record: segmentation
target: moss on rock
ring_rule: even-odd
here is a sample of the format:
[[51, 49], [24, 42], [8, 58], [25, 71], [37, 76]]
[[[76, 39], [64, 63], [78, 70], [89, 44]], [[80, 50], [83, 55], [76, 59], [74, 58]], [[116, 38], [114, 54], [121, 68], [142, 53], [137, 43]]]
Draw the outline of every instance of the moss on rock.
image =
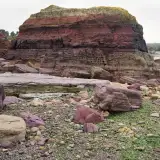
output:
[[59, 7], [54, 5], [50, 5], [50, 6], [46, 8], [41, 10], [39, 13], [33, 14], [32, 14], [30, 18], [41, 18], [58, 17], [75, 16], [84, 16], [93, 15], [97, 15], [101, 14], [107, 16], [120, 16], [120, 20], [123, 21], [131, 22], [135, 23], [137, 22], [135, 17], [131, 15], [128, 11], [122, 8], [118, 7], [113, 7], [103, 6], [88, 8], [67, 8]]

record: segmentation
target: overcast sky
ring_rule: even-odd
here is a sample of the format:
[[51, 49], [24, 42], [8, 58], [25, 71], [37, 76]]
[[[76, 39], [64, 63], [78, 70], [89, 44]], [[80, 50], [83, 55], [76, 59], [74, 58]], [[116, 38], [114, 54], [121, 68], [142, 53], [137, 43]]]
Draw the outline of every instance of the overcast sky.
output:
[[147, 42], [160, 42], [160, 0], [0, 0], [0, 29], [4, 29], [10, 31], [17, 31], [19, 26], [32, 14], [38, 12], [42, 9], [47, 7], [52, 4], [57, 5], [64, 7], [79, 7], [79, 8], [95, 6], [115, 6], [122, 7], [126, 9], [137, 18], [138, 22], [143, 25], [144, 31], [144, 38], [145, 38]]

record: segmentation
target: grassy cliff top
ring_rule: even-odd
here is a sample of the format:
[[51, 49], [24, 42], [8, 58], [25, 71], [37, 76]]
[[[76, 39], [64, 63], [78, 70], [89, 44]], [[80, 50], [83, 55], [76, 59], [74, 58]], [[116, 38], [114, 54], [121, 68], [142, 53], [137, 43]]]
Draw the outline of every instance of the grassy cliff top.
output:
[[44, 18], [57, 17], [74, 16], [84, 16], [91, 15], [102, 14], [108, 16], [113, 16], [118, 15], [122, 18], [119, 20], [130, 22], [136, 22], [136, 18], [133, 16], [126, 10], [122, 8], [116, 7], [111, 7], [103, 6], [88, 8], [65, 8], [53, 5], [50, 5], [50, 6], [46, 8], [41, 10], [39, 13], [33, 14], [32, 14], [30, 18]]

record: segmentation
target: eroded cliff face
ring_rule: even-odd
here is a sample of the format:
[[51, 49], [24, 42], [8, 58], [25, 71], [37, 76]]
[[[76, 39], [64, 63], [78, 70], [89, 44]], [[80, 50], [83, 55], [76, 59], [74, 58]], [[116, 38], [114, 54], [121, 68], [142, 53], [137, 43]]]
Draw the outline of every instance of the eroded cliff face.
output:
[[19, 34], [16, 40], [12, 41], [11, 49], [5, 58], [10, 59], [20, 59], [26, 62], [31, 61], [35, 63], [39, 63], [41, 68], [51, 68], [53, 69], [52, 73], [60, 76], [77, 76], [76, 72], [86, 73], [90, 73], [92, 66], [99, 66], [107, 70], [115, 77], [126, 75], [134, 77], [143, 77], [146, 73], [148, 76], [151, 69], [153, 73], [153, 61], [147, 53], [147, 49], [145, 41], [143, 38], [143, 29], [141, 25], [137, 23], [136, 19], [125, 10], [120, 8], [110, 7], [95, 7], [87, 9], [71, 9], [63, 8], [52, 5], [47, 8], [42, 10], [38, 13], [34, 14], [21, 25]]

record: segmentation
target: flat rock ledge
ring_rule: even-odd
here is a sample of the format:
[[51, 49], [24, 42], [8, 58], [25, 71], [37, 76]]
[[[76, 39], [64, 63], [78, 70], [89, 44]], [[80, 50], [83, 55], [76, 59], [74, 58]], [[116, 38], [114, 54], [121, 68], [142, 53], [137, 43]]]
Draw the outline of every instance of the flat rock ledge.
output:
[[13, 86], [20, 85], [42, 85], [65, 86], [73, 86], [84, 85], [93, 86], [97, 84], [109, 84], [111, 83], [107, 80], [89, 79], [74, 78], [60, 77], [43, 74], [29, 73], [13, 73], [5, 72], [7, 73], [0, 74], [0, 84], [2, 84], [5, 86], [10, 86], [15, 85]]
[[26, 128], [26, 124], [24, 120], [22, 118], [14, 116], [6, 115], [0, 115], [0, 146], [2, 146], [2, 147], [7, 145], [8, 144], [19, 142], [25, 140]]

